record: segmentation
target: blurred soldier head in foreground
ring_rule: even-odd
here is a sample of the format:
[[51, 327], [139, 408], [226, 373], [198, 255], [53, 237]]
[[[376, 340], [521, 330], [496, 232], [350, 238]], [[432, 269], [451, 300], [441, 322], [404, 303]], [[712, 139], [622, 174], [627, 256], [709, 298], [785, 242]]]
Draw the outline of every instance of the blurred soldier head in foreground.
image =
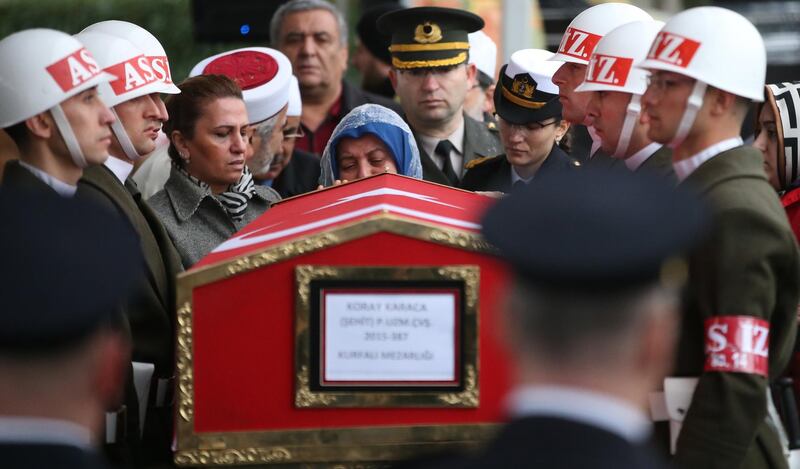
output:
[[117, 308], [141, 272], [143, 265], [137, 238], [126, 221], [79, 199], [64, 199], [48, 194], [37, 194], [4, 188], [0, 193], [0, 215], [10, 229], [0, 230], [0, 287], [4, 310], [0, 316], [0, 423], [4, 437], [0, 443], [0, 456], [9, 467], [20, 467], [14, 461], [26, 461], [24, 467], [72, 467], [70, 461], [80, 460], [89, 468], [88, 462], [95, 458], [92, 448], [101, 438], [105, 411], [120, 404], [130, 353], [130, 344]]

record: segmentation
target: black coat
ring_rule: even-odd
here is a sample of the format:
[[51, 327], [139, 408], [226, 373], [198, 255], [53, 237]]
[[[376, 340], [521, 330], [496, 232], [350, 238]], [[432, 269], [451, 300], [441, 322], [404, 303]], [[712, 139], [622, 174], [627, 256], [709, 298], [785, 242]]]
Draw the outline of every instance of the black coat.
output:
[[[481, 161], [476, 160], [474, 165], [468, 169], [462, 180], [461, 188], [473, 191], [497, 191], [507, 193], [511, 192], [511, 174], [512, 168], [505, 155], [501, 155]], [[551, 151], [538, 170], [535, 176], [564, 171], [570, 171], [580, 166], [578, 162], [574, 160], [555, 144]]]
[[289, 163], [282, 171], [274, 181], [272, 185], [273, 189], [278, 192], [283, 199], [306, 193], [315, 190], [318, 186], [318, 182], [320, 174], [320, 158], [311, 153], [296, 149], [292, 152], [292, 158]]
[[503, 427], [495, 439], [491, 441], [485, 449], [476, 455], [443, 457], [398, 466], [403, 468], [460, 469], [483, 469], [487, 468], [508, 469], [524, 468], [539, 469], [661, 469], [667, 466], [644, 444], [636, 445], [611, 432], [583, 423], [559, 418], [542, 416], [518, 419]]
[[7, 162], [5, 166], [2, 183], [2, 187], [9, 189], [28, 191], [58, 195], [56, 191], [27, 169], [20, 165], [19, 161], [13, 160]]
[[369, 103], [378, 104], [388, 108], [402, 115], [402, 110], [399, 104], [392, 99], [362, 90], [350, 84], [345, 80], [342, 81], [341, 110], [341, 116], [343, 117], [353, 109], [361, 105]]
[[5, 469], [39, 469], [48, 468], [71, 469], [105, 469], [109, 467], [96, 452], [81, 449], [74, 446], [55, 444], [32, 443], [28, 444], [16, 443], [0, 443], [0, 465]]

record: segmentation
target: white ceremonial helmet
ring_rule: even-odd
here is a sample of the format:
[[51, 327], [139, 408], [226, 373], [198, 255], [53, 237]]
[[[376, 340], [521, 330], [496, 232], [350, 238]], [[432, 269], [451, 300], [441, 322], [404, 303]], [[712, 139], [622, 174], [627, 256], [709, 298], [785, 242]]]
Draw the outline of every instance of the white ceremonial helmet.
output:
[[647, 12], [635, 6], [623, 3], [604, 3], [589, 8], [583, 11], [572, 20], [562, 37], [558, 51], [551, 60], [588, 65], [590, 57], [597, 44], [603, 36], [620, 25], [634, 21], [654, 20]]
[[180, 94], [180, 89], [173, 84], [169, 63], [165, 50], [157, 38], [144, 28], [133, 23], [117, 20], [108, 20], [93, 24], [84, 29], [81, 33], [92, 31], [102, 32], [114, 36], [120, 37], [129, 41], [143, 52], [148, 59], [150, 68], [164, 85], [159, 92], [169, 94]]
[[65, 33], [49, 29], [29, 29], [9, 35], [0, 42], [0, 96], [0, 128], [6, 128], [46, 111], [50, 111], [74, 163], [84, 169], [88, 164], [72, 129], [60, 105], [64, 101], [86, 90], [112, 80], [112, 76], [102, 71], [90, 52], [75, 38]]
[[124, 102], [153, 93], [160, 93], [165, 89], [165, 85], [157, 76], [154, 70], [150, 66], [150, 62], [143, 52], [126, 39], [97, 31], [85, 31], [75, 36], [94, 56], [99, 66], [107, 73], [115, 77], [114, 81], [102, 84], [98, 88], [100, 97], [111, 109], [117, 119], [112, 125], [112, 129], [123, 151], [128, 158], [135, 161], [143, 157], [136, 150], [113, 107]]
[[682, 143], [692, 126], [702, 104], [707, 85], [758, 102], [763, 102], [766, 73], [766, 49], [761, 35], [752, 23], [743, 16], [725, 8], [708, 6], [688, 9], [677, 14], [668, 21], [653, 41], [646, 60], [636, 66], [653, 71], [659, 70], [677, 73], [695, 79], [696, 83], [677, 131], [669, 145], [674, 148]]
[[620, 158], [626, 153], [634, 128], [641, 111], [641, 97], [647, 89], [647, 79], [649, 74], [646, 70], [633, 66], [646, 58], [652, 42], [664, 25], [663, 22], [652, 20], [636, 21], [624, 24], [607, 33], [598, 43], [590, 59], [584, 82], [575, 89], [576, 92], [611, 91], [630, 93], [632, 96], [626, 110], [626, 115], [613, 156]]
[[484, 80], [488, 79], [493, 84], [496, 80], [497, 52], [497, 46], [491, 38], [481, 30], [474, 32], [468, 34], [469, 48], [469, 64], [475, 64], [478, 71], [485, 75]]
[[289, 100], [292, 69], [289, 59], [282, 53], [274, 49], [262, 47], [250, 47], [225, 52], [206, 58], [193, 67], [189, 75], [193, 76], [213, 74], [225, 75], [235, 81], [241, 88], [250, 124], [255, 124], [263, 121], [275, 115], [288, 104]]
[[302, 100], [299, 87], [299, 83], [296, 77], [293, 74], [290, 79], [289, 98], [288, 100], [287, 117], [300, 117], [302, 114]]

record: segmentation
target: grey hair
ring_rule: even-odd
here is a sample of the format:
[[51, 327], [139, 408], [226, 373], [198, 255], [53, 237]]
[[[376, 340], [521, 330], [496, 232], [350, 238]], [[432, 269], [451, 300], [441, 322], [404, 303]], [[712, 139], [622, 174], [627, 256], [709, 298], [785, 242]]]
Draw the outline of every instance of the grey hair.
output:
[[615, 359], [630, 351], [629, 343], [637, 338], [641, 326], [647, 317], [661, 311], [675, 310], [678, 304], [678, 293], [676, 289], [656, 284], [615, 293], [579, 293], [540, 288], [517, 280], [514, 285], [507, 305], [509, 322], [513, 328], [514, 338], [524, 353], [529, 353], [546, 363], [557, 364], [574, 364], [598, 361], [598, 357]]
[[269, 149], [267, 148], [272, 135], [276, 128], [280, 114], [279, 113], [267, 119], [252, 125], [254, 132], [261, 137], [261, 144], [260, 148], [254, 148], [254, 153], [248, 165], [255, 176], [260, 176], [267, 172], [275, 155], [274, 153], [268, 154]]
[[278, 8], [274, 14], [270, 22], [270, 40], [273, 46], [278, 46], [280, 29], [285, 17], [291, 13], [319, 9], [328, 11], [336, 18], [338, 26], [341, 45], [346, 47], [348, 39], [348, 31], [346, 21], [342, 13], [336, 6], [325, 0], [291, 0]]

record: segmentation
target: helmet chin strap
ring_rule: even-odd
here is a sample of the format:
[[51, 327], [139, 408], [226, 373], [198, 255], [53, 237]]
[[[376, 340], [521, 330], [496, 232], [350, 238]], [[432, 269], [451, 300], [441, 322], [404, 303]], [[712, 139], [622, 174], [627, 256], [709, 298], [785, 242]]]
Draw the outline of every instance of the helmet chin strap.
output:
[[58, 104], [49, 110], [75, 165], [82, 169], [88, 167], [88, 163], [82, 151], [79, 143], [60, 104]]
[[638, 121], [641, 109], [641, 95], [636, 94], [632, 94], [630, 102], [626, 110], [626, 115], [619, 137], [617, 146], [613, 154], [613, 157], [618, 158], [624, 158], [629, 146], [631, 138], [636, 122]]
[[703, 103], [704, 96], [707, 86], [703, 81], [696, 80], [691, 94], [688, 98], [685, 110], [675, 135], [667, 145], [673, 150], [682, 144], [688, 134]]
[[121, 121], [114, 108], [110, 108], [116, 119], [111, 125], [112, 130], [116, 137], [126, 157], [132, 161], [136, 161], [142, 158], [142, 157], [135, 148], [128, 135]]

